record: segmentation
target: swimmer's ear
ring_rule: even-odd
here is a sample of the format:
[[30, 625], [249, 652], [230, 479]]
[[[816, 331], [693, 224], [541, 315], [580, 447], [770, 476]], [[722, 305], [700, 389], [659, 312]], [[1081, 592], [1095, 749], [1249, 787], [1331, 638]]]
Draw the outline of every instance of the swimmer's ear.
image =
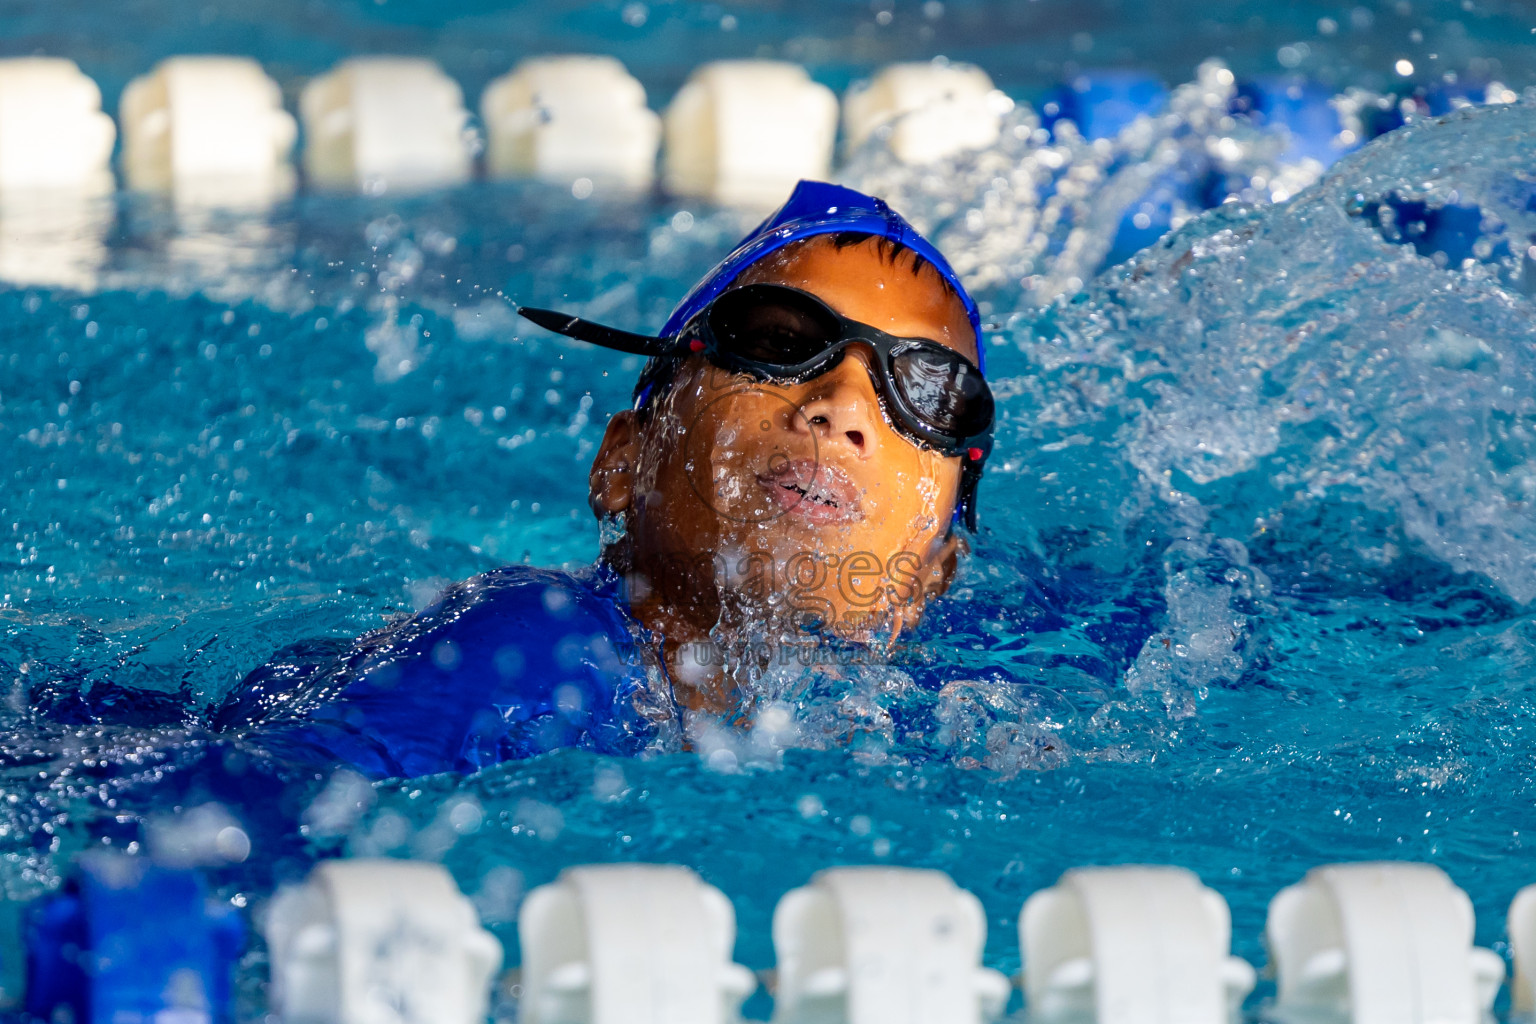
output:
[[637, 464], [640, 446], [640, 432], [636, 413], [630, 409], [614, 414], [607, 425], [604, 436], [592, 466], [589, 478], [589, 503], [595, 515], [601, 519], [620, 514], [632, 507], [634, 492], [634, 468]]

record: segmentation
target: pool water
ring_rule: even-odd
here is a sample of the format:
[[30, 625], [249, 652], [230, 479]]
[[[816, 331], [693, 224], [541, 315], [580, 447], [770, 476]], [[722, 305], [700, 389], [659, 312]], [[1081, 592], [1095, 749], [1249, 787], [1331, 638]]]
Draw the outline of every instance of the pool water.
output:
[[[1383, 9], [1374, 35], [1354, 12], [1296, 6], [1219, 43], [1207, 23], [1181, 44], [1174, 113], [1111, 149], [1040, 142], [1022, 109], [997, 148], [936, 169], [903, 169], [871, 150], [844, 170], [847, 183], [879, 190], [951, 252], [982, 298], [1001, 426], [981, 495], [982, 527], [955, 588], [921, 626], [911, 663], [763, 680], [761, 698], [782, 710], [778, 731], [706, 730], [693, 750], [623, 761], [572, 750], [475, 774], [369, 785], [343, 772], [276, 796], [305, 821], [302, 837], [275, 837], [238, 805], [198, 820], [248, 830], [250, 851], [210, 859], [221, 894], [258, 913], [273, 886], [330, 853], [412, 855], [446, 863], [514, 959], [517, 899], [570, 864], [619, 860], [687, 863], [733, 898], [740, 962], [770, 968], [769, 918], [777, 897], [830, 864], [882, 863], [941, 868], [981, 898], [989, 915], [988, 965], [1017, 971], [1017, 912], [1025, 897], [1076, 864], [1150, 862], [1189, 866], [1232, 903], [1235, 952], [1260, 965], [1266, 901], [1317, 863], [1386, 857], [1439, 863], [1474, 898], [1480, 943], [1502, 949], [1504, 909], [1531, 871], [1536, 667], [1536, 280], [1526, 253], [1536, 239], [1536, 106], [1513, 103], [1417, 122], [1342, 160], [1318, 184], [1278, 177], [1265, 143], [1219, 123], [1217, 55], [1237, 69], [1307, 37], [1339, 87], [1382, 85], [1376, 66], [1418, 25], [1459, 41], [1448, 61], [1497, 60], [1507, 86], [1536, 83], [1508, 41], [1518, 19], [1506, 8]], [[48, 891], [84, 845], [189, 842], [154, 783], [194, 762], [204, 713], [275, 649], [310, 638], [353, 635], [423, 606], [446, 583], [507, 562], [583, 566], [598, 550], [585, 476], [608, 414], [626, 406], [638, 359], [591, 351], [521, 324], [512, 303], [566, 308], [636, 329], [652, 328], [753, 220], [697, 204], [541, 185], [481, 185], [415, 198], [304, 197], [266, 217], [192, 220], [141, 196], [120, 198], [98, 290], [0, 290], [0, 529], [0, 681], [9, 685], [0, 744], [0, 888], [14, 902]], [[867, 5], [696, 8], [555, 6], [518, 16], [542, 38], [620, 53], [663, 98], [687, 70], [687, 53], [639, 45], [753, 31], [775, 48], [868, 38], [827, 80], [922, 50], [1000, 62], [999, 83], [1046, 80], [1039, 37], [1008, 51], [979, 43], [983, 5], [952, 3], [933, 16], [898, 8], [899, 35], [880, 37]], [[290, 6], [265, 3], [267, 60], [314, 71], [346, 47], [458, 53], [475, 32], [510, 25], [493, 9], [448, 23], [422, 5]], [[1267, 183], [1247, 199], [1186, 221], [1155, 247], [1097, 276], [1116, 230], [1095, 202], [1217, 139], [1235, 139], [1234, 169]], [[160, 25], [99, 56], [105, 81], [190, 43]], [[1413, 216], [1450, 207], [1477, 211], [1478, 243], [1448, 255]], [[1162, 68], [1156, 25], [1106, 8], [1100, 36]], [[242, 965], [242, 1014], [262, 1013], [260, 943]], [[80, 702], [106, 696], [112, 721], [59, 725]], [[207, 38], [234, 12], [214, 6]], [[1061, 187], [1075, 167], [1086, 192]]]

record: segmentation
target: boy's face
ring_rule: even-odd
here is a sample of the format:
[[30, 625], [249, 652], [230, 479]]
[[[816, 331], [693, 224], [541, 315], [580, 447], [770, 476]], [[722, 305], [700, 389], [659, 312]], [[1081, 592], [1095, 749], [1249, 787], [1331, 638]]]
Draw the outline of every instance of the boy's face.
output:
[[[799, 384], [768, 384], [720, 370], [698, 355], [687, 361], [648, 421], [641, 424], [631, 412], [615, 415], [593, 468], [592, 501], [599, 514], [628, 511], [629, 570], [640, 586], [635, 603], [658, 602], [707, 629], [724, 616], [782, 634], [785, 627], [815, 626], [860, 640], [913, 623], [926, 595], [946, 586], [960, 542], [949, 530], [958, 496], [962, 460], [921, 448], [892, 427], [883, 413], [871, 374], [872, 350], [855, 344], [832, 370]], [[747, 269], [735, 286], [759, 283], [786, 284], [817, 295], [839, 314], [899, 337], [928, 338], [976, 360], [975, 340], [965, 309], [930, 268], [915, 274], [909, 253], [890, 263], [872, 241], [839, 249], [823, 236], [784, 249]]]

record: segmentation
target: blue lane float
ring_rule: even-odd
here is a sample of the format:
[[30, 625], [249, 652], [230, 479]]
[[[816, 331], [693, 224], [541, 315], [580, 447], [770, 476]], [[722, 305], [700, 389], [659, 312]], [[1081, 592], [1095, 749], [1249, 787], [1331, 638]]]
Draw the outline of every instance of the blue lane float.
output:
[[1267, 77], [1239, 82], [1229, 108], [1233, 114], [1267, 130], [1283, 130], [1289, 138], [1289, 145], [1281, 154], [1282, 161], [1293, 162], [1310, 159], [1326, 168], [1360, 142], [1351, 135], [1346, 136], [1332, 90], [1298, 77]]
[[1052, 90], [1041, 105], [1041, 124], [1055, 135], [1061, 122], [1071, 122], [1079, 133], [1089, 140], [1112, 139], [1139, 117], [1157, 114], [1167, 107], [1169, 90], [1156, 76], [1141, 71], [1116, 69], [1086, 72]]
[[231, 1019], [233, 971], [244, 942], [244, 926], [232, 907], [212, 900], [199, 873], [158, 866], [143, 858], [104, 853], [79, 857], [76, 877], [59, 893], [29, 906], [25, 926], [27, 957], [25, 1011], [30, 1017], [45, 1021], [71, 1020], [84, 1024], [147, 1024], [154, 1021], [223, 1022]]

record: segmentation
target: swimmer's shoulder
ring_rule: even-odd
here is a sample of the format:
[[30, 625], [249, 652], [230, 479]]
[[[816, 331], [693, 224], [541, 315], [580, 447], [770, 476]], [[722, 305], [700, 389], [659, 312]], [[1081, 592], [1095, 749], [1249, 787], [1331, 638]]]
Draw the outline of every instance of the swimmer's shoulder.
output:
[[546, 628], [598, 626], [630, 632], [630, 619], [612, 572], [599, 565], [575, 572], [522, 565], [508, 565], [484, 572], [447, 588], [417, 618], [424, 624], [434, 624], [441, 619], [472, 613], [483, 615], [515, 631], [532, 630], [536, 638]]
[[218, 713], [215, 729], [269, 729], [297, 727], [341, 760], [367, 767], [370, 774], [419, 774], [477, 766], [566, 746], [588, 746], [608, 752], [630, 752], [646, 745], [657, 719], [670, 716], [670, 692], [646, 634], [631, 619], [612, 574], [600, 567], [578, 573], [516, 565], [489, 571], [448, 587], [423, 611], [356, 639], [320, 665], [295, 665], [281, 653], [249, 677]]
[[221, 730], [249, 725], [279, 713], [300, 714], [339, 695], [348, 685], [376, 674], [395, 675], [403, 665], [422, 660], [451, 672], [469, 661], [488, 661], [504, 675], [521, 675], [531, 659], [536, 663], [572, 643], [618, 648], [645, 640], [645, 632], [635, 625], [619, 595], [615, 577], [601, 565], [577, 572], [515, 564], [496, 568], [450, 585], [421, 610], [354, 638], [311, 638], [286, 646], [245, 677], [216, 712], [213, 726]]
[[579, 661], [620, 676], [636, 652], [649, 643], [649, 636], [631, 617], [612, 573], [600, 566], [577, 572], [510, 564], [453, 584], [419, 614], [361, 638], [358, 645], [369, 654], [393, 658], [428, 658], [438, 666], [452, 668], [469, 662], [495, 666], [500, 673], [542, 672], [547, 678], [569, 673]]

